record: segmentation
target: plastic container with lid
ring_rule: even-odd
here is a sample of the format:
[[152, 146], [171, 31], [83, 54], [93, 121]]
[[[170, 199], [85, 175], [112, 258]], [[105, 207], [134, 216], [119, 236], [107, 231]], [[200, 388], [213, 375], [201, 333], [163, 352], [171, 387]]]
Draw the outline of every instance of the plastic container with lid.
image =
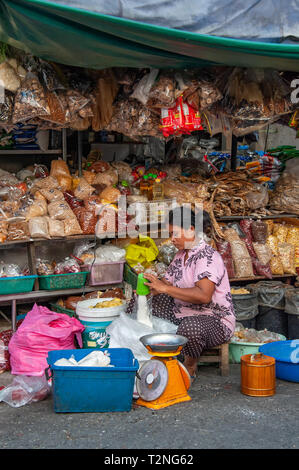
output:
[[275, 360], [273, 357], [267, 356], [262, 353], [255, 354], [248, 354], [241, 357], [241, 392], [246, 395], [253, 396], [270, 396], [274, 395], [276, 390], [275, 377]]

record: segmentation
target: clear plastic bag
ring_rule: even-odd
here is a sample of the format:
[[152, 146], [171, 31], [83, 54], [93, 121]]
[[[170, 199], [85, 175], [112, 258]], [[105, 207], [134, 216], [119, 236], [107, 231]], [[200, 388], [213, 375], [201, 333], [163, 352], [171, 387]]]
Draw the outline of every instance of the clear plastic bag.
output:
[[175, 104], [175, 94], [176, 82], [173, 76], [166, 72], [161, 72], [158, 78], [150, 89], [147, 102], [143, 103], [150, 107], [157, 108], [172, 108]]
[[230, 241], [231, 250], [234, 264], [235, 274], [237, 278], [254, 277], [253, 267], [252, 266], [252, 262], [245, 243], [241, 241]]
[[16, 408], [35, 402], [40, 401], [44, 399], [50, 394], [51, 388], [45, 376], [44, 375], [40, 377], [34, 376], [19, 375], [19, 376], [14, 377], [13, 382], [0, 391], [0, 402], [2, 401], [15, 408]]
[[65, 220], [64, 221], [64, 227], [65, 235], [67, 236], [78, 235], [82, 234], [82, 231], [78, 221], [74, 215], [74, 213], [71, 217]]
[[116, 262], [125, 260], [126, 252], [126, 250], [113, 245], [105, 245], [96, 249], [96, 262]]
[[265, 265], [269, 263], [272, 257], [272, 252], [270, 248], [267, 244], [263, 244], [254, 242], [253, 245], [253, 247], [257, 257], [261, 264]]
[[251, 229], [253, 240], [253, 241], [258, 243], [265, 244], [267, 240], [268, 231], [267, 226], [263, 221], [257, 220], [258, 221], [253, 221], [251, 225]]
[[34, 182], [33, 190], [37, 190], [44, 189], [49, 190], [54, 189], [58, 189], [59, 185], [57, 180], [51, 176], [43, 176], [47, 174], [46, 171], [47, 169], [39, 165], [38, 167], [35, 167], [35, 177], [37, 178]]
[[33, 238], [44, 238], [49, 239], [50, 237], [48, 227], [48, 218], [46, 217], [34, 217], [29, 220], [29, 228], [30, 236]]
[[[97, 173], [94, 183], [95, 185], [100, 184], [102, 184], [109, 187], [114, 185], [118, 183], [118, 175], [117, 170], [113, 169], [109, 170], [108, 170], [103, 173]], [[90, 196], [92, 194], [88, 194], [86, 197]]]
[[286, 239], [285, 242], [291, 244], [295, 246], [299, 246], [299, 227], [295, 226], [289, 226]]
[[81, 269], [79, 263], [73, 258], [67, 257], [61, 262], [57, 263], [57, 264], [54, 269], [54, 274], [59, 274], [76, 273], [81, 272]]
[[133, 182], [134, 179], [132, 175], [132, 169], [128, 163], [120, 161], [121, 162], [115, 162], [111, 163], [111, 166], [116, 170], [118, 174], [119, 182], [124, 181], [122, 180], [129, 182], [127, 183]]
[[153, 316], [152, 319], [153, 324], [152, 328], [137, 321], [136, 316], [132, 315], [128, 315], [125, 313], [121, 313], [119, 317], [112, 322], [106, 329], [107, 334], [110, 336], [109, 343], [109, 348], [130, 348], [137, 360], [140, 361], [144, 361], [150, 359], [150, 357], [145, 347], [139, 340], [140, 337], [147, 334], [160, 333], [170, 333], [175, 334], [177, 330], [177, 326], [165, 320]]
[[22, 271], [20, 267], [16, 264], [9, 264], [2, 262], [0, 264], [0, 277], [15, 277], [20, 276], [22, 275]]
[[36, 261], [36, 266], [37, 274], [41, 276], [44, 275], [53, 275], [54, 273], [54, 263], [49, 261], [49, 260], [37, 258]]
[[72, 178], [68, 167], [65, 161], [60, 159], [61, 160], [52, 160], [51, 165], [50, 176], [51, 176], [57, 180], [60, 187], [62, 191], [68, 191], [72, 189]]
[[2, 85], [5, 89], [14, 93], [18, 90], [21, 84], [20, 78], [14, 69], [8, 62], [9, 61], [5, 61], [0, 64], [0, 82], [4, 85]]
[[273, 254], [271, 259], [270, 262], [270, 268], [273, 275], [283, 275], [284, 273], [284, 271], [282, 263], [280, 257], [277, 255]]
[[163, 243], [159, 246], [159, 253], [157, 258], [168, 266], [169, 266], [172, 261], [178, 250], [173, 244], [170, 239]]
[[139, 81], [132, 94], [131, 97], [139, 101], [144, 105], [146, 105], [148, 100], [150, 91], [154, 84], [157, 77], [159, 73], [159, 69], [153, 69], [147, 74]]
[[76, 216], [82, 230], [83, 234], [90, 235], [94, 234], [95, 232], [97, 221], [97, 217], [95, 211], [90, 211], [83, 207], [79, 207], [81, 208], [74, 209], [74, 213]]
[[96, 243], [94, 242], [83, 241], [75, 245], [75, 247], [73, 251], [74, 256], [79, 259], [81, 259], [83, 254], [89, 253], [89, 252], [93, 251], [93, 250], [96, 245]]
[[32, 204], [28, 206], [28, 208], [25, 213], [25, 216], [27, 220], [29, 220], [36, 217], [42, 217], [46, 215], [47, 215], [48, 210], [47, 209], [48, 205], [46, 200], [44, 199], [35, 199]]
[[65, 235], [64, 226], [64, 222], [61, 220], [52, 219], [49, 217], [48, 216], [48, 221], [49, 233], [50, 237], [64, 237]]
[[10, 222], [9, 224], [7, 241], [26, 240], [28, 240], [30, 237], [29, 229], [27, 221], [16, 221], [14, 222]]
[[278, 242], [278, 243], [282, 243], [286, 242], [286, 240], [288, 233], [289, 227], [285, 224], [280, 224], [274, 223], [273, 228], [273, 235], [277, 238]]
[[52, 203], [53, 202], [61, 202], [65, 199], [64, 198], [62, 191], [58, 189], [53, 188], [51, 189], [41, 188], [39, 191], [47, 200], [48, 201]]
[[295, 266], [295, 246], [287, 243], [278, 243], [278, 251], [283, 267], [284, 273], [287, 274], [291, 274], [295, 275], [297, 274]]
[[84, 178], [80, 178], [79, 180], [79, 184], [78, 185], [74, 191], [74, 194], [76, 198], [83, 200], [86, 198], [91, 196], [95, 190], [95, 188], [88, 183]]
[[13, 123], [23, 122], [33, 118], [50, 115], [50, 111], [44, 90], [37, 77], [37, 76], [29, 72], [26, 76], [17, 92], [15, 99], [14, 109], [13, 116]]
[[48, 211], [51, 218], [60, 220], [64, 220], [70, 218], [74, 218], [74, 214], [69, 205], [65, 200], [57, 200], [59, 201], [54, 201], [49, 204], [48, 207]]
[[249, 191], [245, 196], [246, 201], [249, 208], [253, 210], [260, 209], [258, 208], [266, 207], [269, 201], [269, 196], [267, 187], [262, 185], [256, 185], [256, 187], [253, 191]]

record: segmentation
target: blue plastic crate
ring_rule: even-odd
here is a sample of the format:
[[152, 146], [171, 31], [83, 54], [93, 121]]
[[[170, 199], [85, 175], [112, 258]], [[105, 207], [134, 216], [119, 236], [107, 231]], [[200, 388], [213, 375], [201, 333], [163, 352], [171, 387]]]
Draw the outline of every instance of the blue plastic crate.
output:
[[73, 353], [76, 360], [80, 360], [91, 352], [91, 349], [60, 350], [56, 351], [49, 351], [47, 361], [52, 374], [52, 384], [54, 407], [54, 412], [113, 412], [130, 411], [132, 406], [133, 393], [135, 377], [136, 373], [140, 365], [130, 349], [122, 348], [109, 348], [100, 350], [110, 352], [111, 364], [116, 367], [63, 367], [53, 365], [57, 360], [63, 358], [70, 358]]

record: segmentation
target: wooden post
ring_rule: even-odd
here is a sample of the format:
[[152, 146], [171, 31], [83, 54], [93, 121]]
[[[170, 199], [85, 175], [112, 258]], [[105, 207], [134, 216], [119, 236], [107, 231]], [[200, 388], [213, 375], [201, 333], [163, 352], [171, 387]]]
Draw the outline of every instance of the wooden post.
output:
[[221, 375], [224, 376], [228, 376], [229, 374], [229, 345], [230, 344], [226, 343], [222, 345], [221, 346], [221, 351], [220, 355], [221, 357], [220, 363]]

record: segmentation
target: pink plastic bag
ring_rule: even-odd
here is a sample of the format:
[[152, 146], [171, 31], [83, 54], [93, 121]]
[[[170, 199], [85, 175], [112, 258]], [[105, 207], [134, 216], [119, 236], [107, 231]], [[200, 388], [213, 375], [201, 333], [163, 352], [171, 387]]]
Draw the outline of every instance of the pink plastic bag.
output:
[[65, 314], [61, 314], [50, 311], [48, 308], [34, 304], [33, 308], [26, 316], [21, 325], [17, 330], [9, 343], [9, 347], [11, 370], [12, 375], [42, 376], [45, 370], [48, 366], [47, 359], [48, 351], [52, 350], [75, 349], [74, 338], [76, 334], [80, 348], [82, 344], [81, 332], [86, 328], [75, 318], [72, 318]]

